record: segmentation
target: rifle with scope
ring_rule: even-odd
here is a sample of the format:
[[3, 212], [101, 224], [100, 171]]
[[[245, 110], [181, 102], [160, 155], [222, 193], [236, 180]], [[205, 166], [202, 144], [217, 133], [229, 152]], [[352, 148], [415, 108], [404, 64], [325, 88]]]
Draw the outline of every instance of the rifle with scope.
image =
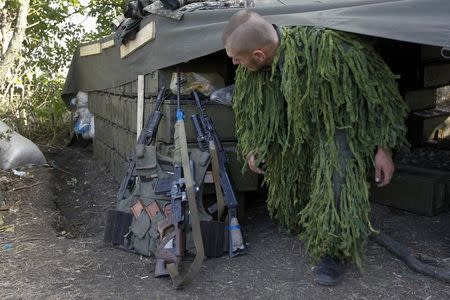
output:
[[201, 102], [197, 92], [193, 91], [193, 95], [195, 99], [199, 112], [199, 114], [192, 115], [191, 118], [197, 134], [197, 139], [199, 146], [202, 151], [209, 151], [213, 160], [217, 152], [218, 172], [220, 182], [220, 186], [223, 193], [224, 201], [228, 211], [228, 226], [229, 256], [232, 257], [245, 253], [245, 248], [239, 223], [237, 217], [237, 212], [238, 202], [228, 170], [228, 164], [225, 151], [215, 129], [214, 124], [210, 117], [206, 113], [205, 108]]

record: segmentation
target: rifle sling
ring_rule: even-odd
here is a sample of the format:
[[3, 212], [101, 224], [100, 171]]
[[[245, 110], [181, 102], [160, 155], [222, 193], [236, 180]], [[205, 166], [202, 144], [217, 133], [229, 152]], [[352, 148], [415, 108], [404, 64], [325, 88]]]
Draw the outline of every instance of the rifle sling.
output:
[[192, 234], [196, 251], [196, 255], [186, 274], [180, 274], [175, 266], [171, 264], [167, 264], [167, 269], [172, 279], [175, 288], [181, 288], [192, 280], [197, 272], [199, 271], [204, 259], [204, 251], [203, 242], [201, 234], [200, 223], [196, 200], [196, 196], [193, 185], [193, 180], [189, 163], [189, 157], [184, 122], [183, 120], [178, 120], [175, 125], [175, 134], [178, 134], [178, 139], [181, 155], [181, 159], [185, 181], [187, 195], [190, 213]]
[[209, 150], [211, 158], [212, 172], [215, 188], [217, 200], [218, 219], [216, 220], [220, 221], [221, 220], [225, 205], [222, 191], [220, 183], [220, 170], [218, 156], [217, 151], [215, 147], [214, 141], [210, 140], [212, 141], [209, 141]]

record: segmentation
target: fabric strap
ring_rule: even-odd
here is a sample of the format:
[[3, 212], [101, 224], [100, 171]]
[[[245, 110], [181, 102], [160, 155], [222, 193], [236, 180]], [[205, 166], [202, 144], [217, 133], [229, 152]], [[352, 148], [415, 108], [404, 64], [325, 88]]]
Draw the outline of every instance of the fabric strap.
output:
[[185, 274], [180, 274], [176, 265], [172, 264], [167, 264], [167, 269], [172, 279], [175, 288], [181, 288], [192, 280], [197, 272], [199, 271], [204, 259], [204, 248], [202, 239], [196, 199], [196, 196], [193, 185], [193, 180], [189, 162], [189, 156], [188, 152], [184, 122], [183, 120], [178, 120], [175, 125], [175, 134], [179, 139], [175, 139], [181, 152], [181, 160], [184, 174], [185, 182], [190, 214], [192, 233], [193, 238], [196, 251], [196, 255], [191, 265]]
[[222, 217], [224, 210], [224, 200], [222, 191], [220, 183], [220, 169], [219, 165], [218, 156], [215, 146], [214, 141], [209, 141], [209, 150], [211, 157], [212, 173], [214, 181], [215, 188], [217, 200], [218, 219], [216, 220], [220, 221]]

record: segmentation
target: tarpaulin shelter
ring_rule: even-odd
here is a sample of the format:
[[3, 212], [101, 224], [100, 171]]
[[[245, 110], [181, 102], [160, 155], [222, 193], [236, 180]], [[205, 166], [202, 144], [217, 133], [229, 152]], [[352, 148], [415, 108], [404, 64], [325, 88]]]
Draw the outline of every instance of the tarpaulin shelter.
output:
[[[136, 103], [138, 75], [144, 75], [145, 117], [151, 111], [153, 99], [161, 85], [167, 85], [172, 71], [171, 67], [180, 64], [186, 65], [188, 69], [199, 69], [218, 70], [225, 75], [225, 82], [232, 80], [234, 70], [224, 52], [221, 37], [223, 29], [230, 17], [238, 9], [218, 9], [214, 10], [201, 10], [185, 13], [180, 21], [156, 15], [148, 15], [141, 21], [141, 28], [150, 28], [149, 34], [153, 37], [130, 54], [122, 55], [120, 45], [114, 45], [114, 35], [81, 46], [74, 55], [64, 87], [63, 97], [66, 101], [80, 90], [90, 93], [90, 109], [96, 116], [96, 139], [94, 143], [94, 154], [101, 160], [110, 164], [117, 181], [123, 175], [127, 157], [132, 151], [136, 137]], [[419, 97], [416, 109], [434, 105], [435, 88], [450, 83], [450, 60], [444, 58], [441, 53], [450, 55], [446, 48], [450, 47], [450, 0], [328, 0], [315, 1], [307, 0], [255, 0], [256, 7], [251, 9], [266, 17], [269, 22], [279, 25], [301, 25], [321, 27], [361, 34], [374, 39], [380, 52], [394, 72], [401, 75], [400, 86], [403, 95], [413, 103]], [[218, 126], [219, 135], [227, 142], [231, 153], [235, 143], [234, 137], [233, 114], [230, 108], [215, 108], [211, 104], [210, 109], [217, 124], [229, 124], [224, 126]], [[158, 142], [170, 144], [175, 106], [169, 102], [164, 108], [165, 116], [158, 134]], [[247, 180], [237, 180], [238, 190], [254, 189], [257, 183], [254, 178]], [[235, 174], [240, 174], [240, 165], [232, 156]], [[193, 132], [193, 128], [187, 128], [188, 132]]]
[[[261, 1], [255, 0], [256, 6], [253, 10], [266, 17], [270, 22], [280, 25], [308, 25], [328, 28], [388, 39], [438, 47], [450, 47], [450, 0], [323, 0], [319, 1], [303, 0], [277, 0]], [[104, 50], [98, 55], [80, 57], [79, 52], [75, 53], [62, 95], [72, 94], [80, 90], [88, 91], [105, 89], [135, 80], [138, 74], [147, 74], [153, 71], [213, 53], [222, 49], [221, 33], [227, 21], [237, 9], [216, 9], [218, 10], [197, 11], [186, 13], [181, 21], [154, 15], [146, 16], [142, 25], [155, 22], [155, 39], [143, 46], [128, 57], [121, 59], [118, 47], [112, 47]], [[113, 36], [103, 38], [102, 42], [112, 40]]]

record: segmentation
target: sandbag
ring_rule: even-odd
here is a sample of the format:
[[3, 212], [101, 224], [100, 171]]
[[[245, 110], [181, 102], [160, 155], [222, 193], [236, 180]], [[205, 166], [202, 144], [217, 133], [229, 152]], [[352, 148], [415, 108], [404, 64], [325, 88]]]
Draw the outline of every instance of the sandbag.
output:
[[0, 168], [5, 170], [32, 165], [42, 165], [46, 164], [46, 160], [42, 152], [33, 142], [14, 131], [6, 124], [0, 120], [0, 134], [5, 137], [0, 139]]

